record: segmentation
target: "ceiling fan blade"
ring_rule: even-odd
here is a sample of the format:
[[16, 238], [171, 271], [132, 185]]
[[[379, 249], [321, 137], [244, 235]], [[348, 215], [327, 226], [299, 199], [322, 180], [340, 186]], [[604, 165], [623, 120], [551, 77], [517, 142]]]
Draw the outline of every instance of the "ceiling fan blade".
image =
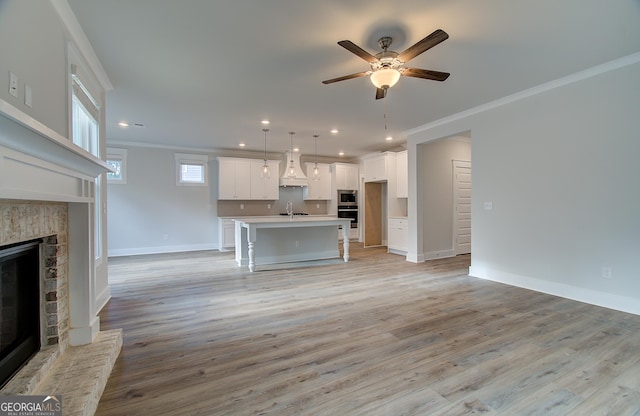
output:
[[368, 62], [373, 63], [378, 62], [378, 58], [377, 58], [361, 48], [352, 42], [348, 40], [338, 41], [338, 44], [356, 55]]
[[405, 50], [399, 54], [397, 58], [401, 61], [405, 63], [424, 52], [442, 42], [447, 39], [448, 39], [449, 35], [440, 28], [410, 47]]
[[406, 76], [420, 78], [433, 80], [438, 81], [443, 81], [447, 79], [450, 75], [450, 73], [430, 70], [415, 68], [405, 68], [401, 75]]
[[376, 100], [381, 99], [386, 97], [387, 89], [388, 88], [377, 88], [376, 90], [376, 94], [375, 98]]
[[323, 81], [321, 82], [324, 84], [328, 84], [340, 81], [356, 78], [368, 75], [369, 71], [363, 71], [365, 72], [361, 72], [343, 76]]

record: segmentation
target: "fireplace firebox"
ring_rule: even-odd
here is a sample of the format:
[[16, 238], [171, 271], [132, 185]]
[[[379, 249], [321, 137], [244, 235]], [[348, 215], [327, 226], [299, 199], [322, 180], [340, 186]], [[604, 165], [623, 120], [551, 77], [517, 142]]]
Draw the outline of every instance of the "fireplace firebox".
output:
[[0, 251], [0, 386], [4, 385], [40, 348], [40, 244], [41, 240], [35, 240], [2, 247]]

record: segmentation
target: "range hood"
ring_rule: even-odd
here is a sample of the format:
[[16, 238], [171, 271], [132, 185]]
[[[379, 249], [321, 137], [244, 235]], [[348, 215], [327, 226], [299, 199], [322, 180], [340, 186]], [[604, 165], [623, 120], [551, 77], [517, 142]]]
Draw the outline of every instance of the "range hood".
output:
[[[280, 186], [285, 187], [297, 187], [308, 186], [308, 181], [306, 176], [302, 170], [300, 164], [300, 155], [296, 153], [292, 153], [288, 151], [284, 154], [285, 160], [284, 164], [285, 168], [280, 178]], [[295, 177], [290, 177], [289, 173], [291, 162], [292, 160], [295, 173]]]

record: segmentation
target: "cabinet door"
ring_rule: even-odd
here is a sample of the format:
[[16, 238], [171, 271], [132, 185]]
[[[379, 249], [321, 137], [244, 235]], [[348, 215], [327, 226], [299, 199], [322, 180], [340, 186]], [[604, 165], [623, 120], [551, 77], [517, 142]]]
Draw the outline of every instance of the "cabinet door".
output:
[[235, 222], [230, 219], [220, 219], [220, 235], [221, 239], [220, 243], [221, 251], [228, 250], [235, 247]]
[[335, 176], [336, 184], [335, 189], [342, 190], [355, 190], [359, 189], [358, 166], [356, 165], [338, 164], [334, 165], [335, 172]]
[[388, 218], [388, 227], [387, 242], [389, 250], [393, 250], [406, 252], [408, 248], [408, 222], [406, 219], [392, 218]]
[[403, 151], [396, 154], [396, 178], [397, 182], [396, 195], [397, 198], [408, 198], [408, 166], [407, 151]]
[[303, 198], [306, 200], [332, 200], [331, 189], [331, 172], [330, 165], [318, 163], [319, 179], [318, 181], [313, 180], [313, 172], [315, 167], [315, 163], [306, 163], [306, 172], [308, 180], [308, 186], [303, 189]]
[[279, 199], [279, 162], [269, 160], [267, 161], [270, 171], [270, 178], [265, 181], [262, 177], [262, 169], [264, 164], [264, 160], [252, 160], [251, 164], [250, 183], [251, 186], [250, 199], [255, 200], [275, 200]]
[[235, 173], [236, 165], [234, 160], [226, 159], [225, 160], [219, 159], [218, 184], [218, 199], [236, 199], [235, 184]]
[[381, 155], [364, 159], [364, 171], [365, 181], [380, 181], [387, 180], [387, 157], [386, 153]]
[[218, 184], [218, 199], [222, 200], [235, 199], [243, 199], [245, 200], [250, 198], [250, 164], [248, 160], [244, 159], [235, 159], [229, 158], [227, 159], [219, 159]]

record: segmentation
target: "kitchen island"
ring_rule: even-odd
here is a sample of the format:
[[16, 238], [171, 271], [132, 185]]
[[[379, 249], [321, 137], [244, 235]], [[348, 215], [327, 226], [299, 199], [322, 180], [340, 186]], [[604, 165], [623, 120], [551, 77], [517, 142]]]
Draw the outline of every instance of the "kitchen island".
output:
[[270, 264], [325, 259], [336, 258], [340, 257], [338, 236], [336, 230], [342, 225], [343, 245], [343, 258], [346, 263], [349, 258], [349, 245], [350, 219], [344, 219], [328, 216], [283, 216], [276, 217], [235, 218], [236, 258], [239, 267], [247, 266], [251, 272], [255, 271], [256, 264]]

